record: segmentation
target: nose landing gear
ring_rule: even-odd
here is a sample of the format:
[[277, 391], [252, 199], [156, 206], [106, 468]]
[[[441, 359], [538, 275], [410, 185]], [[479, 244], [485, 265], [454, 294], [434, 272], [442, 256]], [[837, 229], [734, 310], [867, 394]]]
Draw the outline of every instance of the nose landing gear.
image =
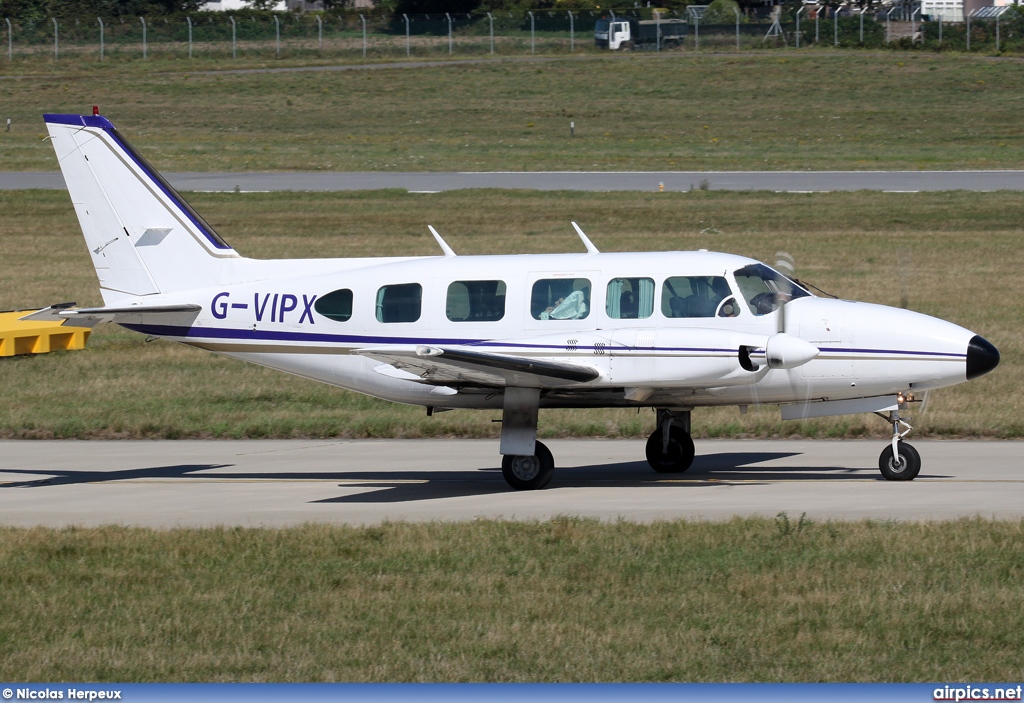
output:
[[650, 437], [646, 445], [646, 457], [649, 464], [657, 473], [680, 473], [686, 471], [692, 464], [695, 454], [694, 444], [690, 434], [690, 411], [685, 411], [674, 414], [670, 410], [660, 409], [657, 412], [658, 427]]
[[[905, 420], [900, 418], [898, 409], [889, 412], [888, 418], [880, 413], [875, 413], [887, 420], [892, 426], [892, 437], [891, 444], [884, 449], [879, 458], [879, 469], [885, 479], [892, 481], [910, 481], [917, 477], [921, 468], [921, 458], [917, 450], [902, 439], [914, 428]], [[907, 429], [900, 430], [901, 425]]]

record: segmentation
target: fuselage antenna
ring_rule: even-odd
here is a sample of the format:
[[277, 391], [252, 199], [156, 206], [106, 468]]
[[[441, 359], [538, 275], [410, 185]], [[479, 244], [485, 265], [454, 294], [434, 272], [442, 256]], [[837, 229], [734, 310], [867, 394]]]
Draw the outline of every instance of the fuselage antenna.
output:
[[598, 254], [600, 252], [583, 231], [576, 222], [571, 222], [572, 225], [585, 246], [588, 254]]
[[441, 236], [432, 225], [428, 225], [428, 228], [435, 239], [443, 251], [445, 257], [455, 257], [456, 253], [451, 248], [443, 239]]

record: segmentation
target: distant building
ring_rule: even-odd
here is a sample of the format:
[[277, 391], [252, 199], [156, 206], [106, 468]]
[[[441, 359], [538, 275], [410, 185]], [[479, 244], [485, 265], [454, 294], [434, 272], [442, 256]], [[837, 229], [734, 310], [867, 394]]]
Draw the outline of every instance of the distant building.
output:
[[[200, 9], [206, 11], [231, 11], [251, 8], [250, 4], [244, 0], [212, 0], [205, 3]], [[288, 10], [286, 0], [280, 0], [276, 5], [270, 8], [276, 11], [284, 11]]]
[[[324, 9], [322, 0], [279, 0], [271, 9], [275, 11], [320, 11]], [[251, 7], [247, 0], [210, 0], [199, 9], [209, 11], [232, 11]], [[372, 8], [374, 4], [373, 0], [352, 0], [352, 8]]]
[[[936, 21], [941, 17], [944, 22], [964, 22], [964, 0], [921, 0], [921, 15], [927, 17], [932, 21]], [[989, 0], [979, 0], [986, 3]]]

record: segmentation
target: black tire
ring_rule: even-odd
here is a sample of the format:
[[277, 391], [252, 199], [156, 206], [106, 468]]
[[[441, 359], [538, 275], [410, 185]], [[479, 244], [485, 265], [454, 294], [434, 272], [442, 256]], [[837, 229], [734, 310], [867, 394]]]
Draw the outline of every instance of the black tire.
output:
[[921, 468], [921, 459], [917, 449], [901, 440], [898, 444], [898, 460], [895, 461], [891, 444], [884, 449], [879, 458], [879, 468], [885, 479], [892, 481], [910, 481], [917, 477]]
[[517, 490], [536, 490], [544, 488], [552, 479], [555, 467], [552, 454], [544, 444], [538, 441], [535, 445], [535, 454], [530, 456], [512, 455], [502, 456], [502, 474], [509, 486]]
[[673, 426], [670, 430], [670, 435], [667, 454], [662, 454], [663, 434], [660, 428], [651, 435], [646, 445], [646, 457], [649, 464], [657, 473], [678, 473], [685, 472], [692, 464], [695, 454], [695, 448], [691, 436], [681, 428]]

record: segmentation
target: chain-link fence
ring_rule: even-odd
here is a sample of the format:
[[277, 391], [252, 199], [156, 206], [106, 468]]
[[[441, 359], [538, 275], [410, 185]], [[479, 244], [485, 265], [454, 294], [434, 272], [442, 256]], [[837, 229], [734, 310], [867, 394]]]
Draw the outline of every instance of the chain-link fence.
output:
[[969, 35], [967, 24], [935, 21], [897, 22], [883, 13], [876, 15], [849, 13], [838, 16], [788, 11], [777, 18], [758, 12], [741, 12], [733, 22], [704, 22], [694, 13], [682, 11], [657, 15], [647, 8], [616, 11], [533, 11], [520, 16], [509, 13], [408, 15], [291, 13], [198, 13], [192, 16], [28, 21], [7, 20], [1, 24], [9, 60], [110, 60], [216, 58], [331, 58], [335, 59], [550, 54], [609, 51], [595, 43], [595, 25], [603, 18], [629, 22], [635, 34], [639, 23], [686, 20], [683, 39], [662, 44], [660, 29], [652, 41], [625, 44], [633, 51], [692, 51], [840, 46], [844, 47], [953, 49], [980, 52], [1024, 50], [1024, 17], [1011, 12], [1000, 18], [971, 21]]

